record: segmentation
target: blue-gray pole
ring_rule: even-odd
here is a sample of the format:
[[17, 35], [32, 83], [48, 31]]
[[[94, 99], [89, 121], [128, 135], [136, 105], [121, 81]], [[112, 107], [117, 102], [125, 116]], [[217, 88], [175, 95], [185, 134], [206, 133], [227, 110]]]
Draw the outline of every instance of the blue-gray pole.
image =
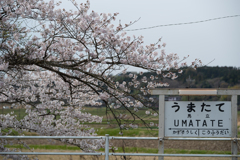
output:
[[105, 137], [105, 160], [109, 160], [109, 134], [106, 134]]

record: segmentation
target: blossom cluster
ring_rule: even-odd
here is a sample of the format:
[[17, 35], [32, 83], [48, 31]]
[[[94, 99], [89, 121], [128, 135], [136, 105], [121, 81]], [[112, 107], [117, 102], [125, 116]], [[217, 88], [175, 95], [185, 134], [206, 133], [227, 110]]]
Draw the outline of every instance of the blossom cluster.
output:
[[[82, 107], [89, 105], [99, 106], [103, 104], [106, 105], [107, 112], [113, 114], [120, 128], [125, 129], [130, 127], [135, 128], [139, 127], [134, 122], [135, 119], [141, 119], [137, 113], [142, 107], [149, 107], [153, 99], [148, 97], [151, 89], [159, 87], [168, 86], [168, 84], [162, 82], [157, 78], [161, 76], [174, 79], [177, 78], [176, 72], [181, 73], [180, 67], [187, 64], [179, 64], [179, 58], [177, 54], [166, 54], [164, 48], [167, 44], [161, 42], [160, 38], [158, 42], [144, 46], [143, 36], [129, 36], [122, 30], [133, 23], [124, 25], [120, 24], [115, 27], [112, 23], [116, 18], [118, 13], [111, 14], [99, 13], [90, 10], [90, 2], [88, 1], [84, 4], [78, 4], [73, 0], [71, 2], [76, 9], [75, 11], [57, 8], [60, 2], [37, 0], [1, 0], [0, 5], [0, 24], [1, 28], [0, 45], [0, 72], [4, 75], [1, 81], [0, 96], [0, 102], [7, 102], [17, 107], [21, 106], [26, 107], [26, 111], [27, 115], [21, 120], [17, 120], [16, 116], [8, 115], [0, 115], [0, 126], [2, 129], [7, 128], [12, 128], [16, 130], [20, 133], [25, 130], [38, 133], [40, 135], [54, 135], [83, 136], [96, 135], [95, 130], [84, 124], [84, 122], [102, 122], [102, 117], [92, 115], [83, 111]], [[111, 74], [117, 70], [122, 70], [123, 74], [127, 73], [127, 66], [131, 66], [158, 73], [158, 76], [144, 77], [140, 80], [137, 74], [132, 73], [128, 75], [132, 82], [117, 82]], [[99, 149], [105, 143], [101, 140], [60, 140], [67, 143], [75, 145], [86, 151]], [[116, 110], [122, 107], [126, 108], [131, 114], [133, 121], [125, 116], [121, 116]], [[197, 60], [192, 63], [192, 67], [198, 66], [201, 62]], [[133, 94], [133, 90], [138, 90], [140, 94]], [[155, 124], [151, 123], [146, 126], [152, 126]], [[150, 110], [145, 113], [150, 115]], [[155, 117], [158, 113], [152, 113]], [[1, 150], [6, 150], [2, 146]], [[31, 26], [27, 23], [36, 25]], [[114, 104], [112, 108], [110, 104]], [[128, 108], [135, 108], [132, 110]], [[128, 122], [124, 124], [123, 121]]]

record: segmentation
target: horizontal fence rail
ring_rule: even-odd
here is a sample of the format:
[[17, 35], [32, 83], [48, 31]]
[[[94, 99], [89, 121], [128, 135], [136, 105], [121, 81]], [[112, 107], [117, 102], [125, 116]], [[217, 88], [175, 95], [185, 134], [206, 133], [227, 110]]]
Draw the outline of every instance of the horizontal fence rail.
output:
[[[157, 140], [161, 139], [166, 140], [197, 140], [204, 141], [202, 140], [212, 141], [216, 140], [218, 141], [220, 140], [225, 141], [236, 140], [240, 140], [240, 138], [187, 138], [189, 137], [184, 138], [180, 137], [181, 138], [169, 137], [163, 137], [165, 138], [159, 137], [131, 137], [113, 136], [109, 136], [108, 135], [109, 139], [122, 139], [137, 140], [135, 139], [142, 140]], [[0, 136], [0, 138], [5, 139], [104, 139], [108, 136], [107, 135], [105, 136]]]
[[105, 153], [100, 152], [94, 153], [86, 153], [82, 152], [78, 153], [66, 152], [65, 153], [61, 152], [0, 152], [0, 155], [88, 155], [105, 156], [105, 160], [109, 160], [109, 156], [152, 156], [173, 157], [240, 157], [240, 155], [236, 155], [216, 154], [159, 154], [139, 153], [109, 153], [109, 140], [114, 139], [138, 140], [157, 140], [161, 141], [166, 140], [185, 140], [206, 141], [233, 141], [237, 143], [240, 139], [240, 138], [187, 138], [163, 137], [165, 138], [159, 137], [124, 137], [110, 136], [107, 134], [104, 136], [0, 136], [1, 139], [105, 139]]
[[136, 140], [192, 140], [207, 141], [225, 141], [238, 140], [236, 141], [240, 140], [240, 138], [184, 138], [178, 137], [180, 138], [170, 137], [163, 137], [165, 138], [157, 137], [122, 137], [110, 136], [109, 139], [121, 139]]
[[232, 155], [216, 154], [156, 154], [140, 153], [109, 153], [109, 155], [118, 156], [156, 156], [171, 157], [240, 157], [240, 155]]
[[[109, 136], [109, 139], [117, 139], [140, 140], [191, 140], [208, 141], [228, 141], [235, 140], [239, 141], [240, 139], [240, 138], [184, 138], [178, 137], [180, 138], [170, 137], [163, 137], [165, 138], [157, 137], [123, 137], [113, 136]], [[0, 136], [0, 138], [7, 139], [104, 139], [107, 137], [105, 136]]]
[[105, 155], [105, 153], [83, 153], [85, 152], [81, 153], [65, 152], [0, 152], [0, 155], [94, 155], [98, 156]]
[[0, 136], [0, 138], [9, 139], [105, 139], [105, 136]]

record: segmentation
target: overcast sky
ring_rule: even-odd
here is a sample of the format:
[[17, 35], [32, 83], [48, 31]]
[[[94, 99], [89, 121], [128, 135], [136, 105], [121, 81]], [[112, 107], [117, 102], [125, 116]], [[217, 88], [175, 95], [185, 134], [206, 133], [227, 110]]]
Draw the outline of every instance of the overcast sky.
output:
[[[215, 60], [208, 66], [229, 66], [240, 67], [240, 16], [232, 18], [228, 18], [200, 23], [181, 25], [170, 26], [144, 30], [134, 31], [128, 31], [127, 33], [131, 35], [143, 35], [145, 39], [145, 44], [154, 43], [161, 37], [163, 42], [166, 42], [166, 53], [177, 53], [181, 58], [190, 54], [189, 62], [197, 58], [201, 59], [204, 65], [206, 64], [213, 60]], [[90, 0], [91, 6], [90, 10], [100, 13], [112, 13], [119, 12], [117, 23], [121, 20], [122, 25], [141, 18], [138, 22], [128, 28], [129, 30], [168, 24], [193, 22], [234, 15], [240, 15], [240, 0], [169, 0], [165, 1], [161, 0]], [[72, 8], [66, 4], [71, 2], [63, 0], [65, 8]], [[79, 3], [85, 2], [85, 0], [75, 0]]]

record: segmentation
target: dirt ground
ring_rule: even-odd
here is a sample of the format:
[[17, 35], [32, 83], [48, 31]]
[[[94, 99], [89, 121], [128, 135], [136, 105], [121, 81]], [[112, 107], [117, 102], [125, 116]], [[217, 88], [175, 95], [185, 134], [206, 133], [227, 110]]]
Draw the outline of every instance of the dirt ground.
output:
[[[198, 150], [202, 150], [223, 151], [230, 151], [231, 149], [231, 142], [229, 141], [175, 141], [165, 140], [164, 143], [164, 148], [166, 149], [170, 148], [175, 149]], [[158, 148], [158, 141], [156, 140], [110, 140], [110, 144], [112, 144], [112, 146], [121, 147], [124, 145], [126, 147], [132, 147], [153, 148]], [[37, 156], [39, 160], [105, 160], [104, 156], [82, 156], [60, 155], [62, 156], [56, 155], [43, 155], [39, 156], [40, 155]], [[26, 141], [27, 144], [50, 145], [64, 145], [64, 143], [55, 140], [43, 139], [25, 139], [22, 141]], [[197, 157], [165, 157], [164, 160], [231, 160], [231, 158], [225, 158]], [[158, 160], [158, 157], [137, 156], [133, 156], [129, 157], [129, 155], [127, 160]], [[36, 149], [35, 152], [78, 152], [80, 151], [66, 150], [52, 150]], [[109, 159], [112, 160], [122, 160], [122, 158], [118, 156], [110, 156]], [[238, 122], [239, 127], [240, 126], [240, 122]], [[0, 155], [0, 160], [2, 160], [2, 158]], [[27, 153], [30, 150], [26, 150]]]
[[[164, 143], [164, 148], [169, 149], [167, 148], [177, 149], [196, 150], [203, 150], [222, 151], [230, 151], [231, 149], [231, 142], [229, 141], [179, 141], [165, 140]], [[152, 148], [158, 148], [158, 141], [156, 140], [110, 140], [110, 144], [115, 147], [122, 147], [123, 145], [126, 147], [133, 147]], [[25, 139], [22, 141], [26, 141], [27, 144], [31, 144], [48, 145], [64, 145], [64, 143], [55, 140], [43, 139]], [[240, 120], [238, 123], [238, 126], [240, 126]]]
[[[103, 160], [106, 158], [103, 156], [86, 156], [72, 155], [74, 156], [68, 155], [60, 155], [62, 156], [56, 155], [38, 155], [37, 158], [40, 160]], [[232, 158], [218, 158], [200, 157], [165, 157], [164, 160], [229, 160]], [[142, 156], [129, 156], [128, 155], [127, 160], [158, 160], [158, 157]], [[109, 156], [109, 160], [124, 160], [119, 156]], [[78, 151], [67, 150], [61, 151], [63, 150], [51, 150], [51, 152], [78, 152]], [[34, 151], [37, 152], [50, 152], [49, 150], [38, 149]], [[33, 158], [37, 156], [32, 156], [32, 158]], [[2, 160], [2, 157], [0, 157], [0, 160]], [[23, 152], [25, 151], [24, 149]], [[27, 149], [26, 152], [28, 151]]]
[[[223, 151], [230, 151], [231, 149], [231, 142], [229, 141], [175, 141], [165, 140], [164, 143], [164, 148], [169, 149], [167, 148], [177, 149], [196, 150], [204, 150]], [[110, 144], [115, 147], [122, 147], [123, 145], [126, 147], [133, 147], [152, 148], [158, 148], [158, 141], [156, 140], [110, 140]], [[64, 145], [64, 144], [58, 141], [45, 139], [29, 139], [27, 140], [23, 140], [28, 144], [51, 145]]]
[[[231, 150], [231, 142], [229, 141], [188, 141], [164, 141], [164, 148], [169, 149], [167, 148], [177, 149], [196, 150], [204, 150], [223, 151], [227, 151]], [[113, 141], [113, 146], [122, 147], [123, 144], [126, 144], [123, 146], [128, 147], [134, 147], [153, 148], [158, 148], [158, 141], [154, 140], [119, 140], [117, 141]]]
[[[164, 148], [184, 149], [189, 150], [207, 150], [226, 151], [230, 151], [231, 149], [231, 142], [227, 141], [165, 141], [164, 144]], [[118, 147], [122, 147], [123, 143], [126, 147], [136, 147], [157, 148], [158, 146], [158, 141], [156, 140], [109, 140], [113, 147], [114, 146]], [[104, 160], [104, 156], [82, 156], [60, 155], [62, 156], [56, 155], [39, 155], [37, 156], [39, 160]], [[23, 140], [26, 141], [28, 145], [29, 144], [50, 145], [62, 145], [64, 144], [58, 141], [45, 139], [26, 139], [28, 140]], [[232, 158], [221, 158], [199, 157], [165, 157], [164, 160], [229, 160]], [[137, 156], [133, 156], [129, 157], [128, 155], [128, 160], [158, 160], [158, 157]], [[80, 151], [72, 150], [52, 150], [36, 149], [35, 152], [78, 152]], [[121, 160], [121, 157], [111, 156], [108, 158], [111, 160]], [[30, 150], [26, 150], [27, 153]], [[0, 160], [3, 158], [1, 157], [0, 156]]]

